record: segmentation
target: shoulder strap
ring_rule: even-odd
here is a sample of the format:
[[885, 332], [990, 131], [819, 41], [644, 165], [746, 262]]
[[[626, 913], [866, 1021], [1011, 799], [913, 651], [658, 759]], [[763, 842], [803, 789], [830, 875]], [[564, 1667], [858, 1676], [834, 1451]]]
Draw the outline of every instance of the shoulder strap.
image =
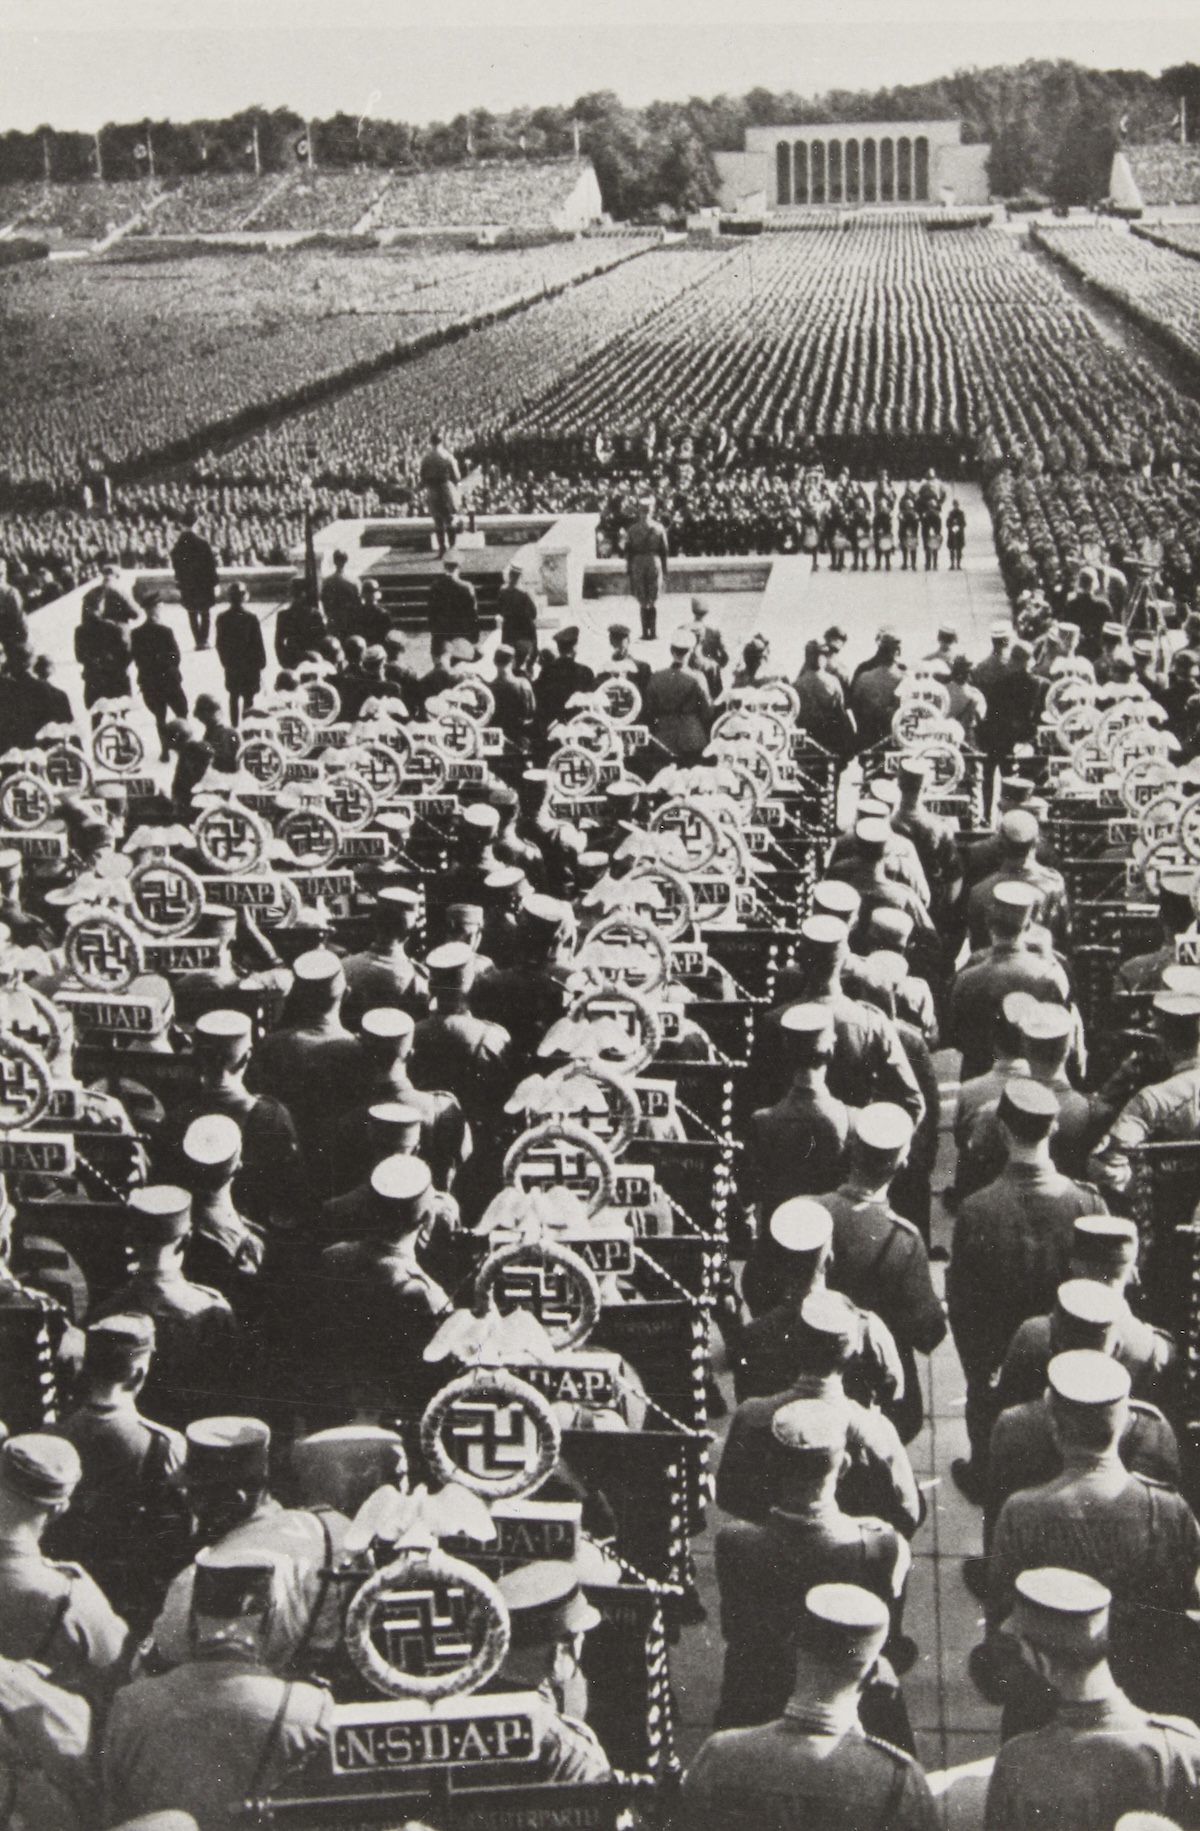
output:
[[36, 1663], [45, 1659], [54, 1640], [66, 1617], [70, 1605], [74, 1584], [73, 1578], [67, 1576], [65, 1580], [65, 1587], [61, 1595], [57, 1598], [47, 1630], [37, 1648], [31, 1657]]
[[887, 1753], [893, 1757], [895, 1769], [883, 1810], [876, 1824], [875, 1831], [890, 1831], [898, 1816], [902, 1804], [907, 1779], [908, 1763], [898, 1751], [893, 1750], [889, 1745], [883, 1744]]
[[253, 1773], [244, 1793], [247, 1802], [253, 1803], [264, 1780], [284, 1725], [295, 1688], [295, 1680], [287, 1680], [278, 1709], [266, 1736]]
[[333, 1553], [332, 1536], [328, 1518], [328, 1509], [314, 1508], [309, 1511], [320, 1525], [323, 1537], [322, 1563], [317, 1591], [310, 1609], [304, 1629], [289, 1663], [294, 1671], [302, 1671], [302, 1661], [312, 1641], [318, 1621], [325, 1605], [333, 1575]]

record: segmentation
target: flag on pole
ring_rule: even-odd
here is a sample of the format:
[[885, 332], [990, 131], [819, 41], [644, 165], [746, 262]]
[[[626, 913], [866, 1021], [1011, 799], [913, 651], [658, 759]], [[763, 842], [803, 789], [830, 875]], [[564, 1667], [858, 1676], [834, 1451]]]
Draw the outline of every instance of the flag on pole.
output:
[[307, 133], [302, 133], [295, 138], [294, 149], [297, 159], [303, 162], [310, 159], [310, 143]]
[[137, 143], [134, 147], [133, 151], [135, 160], [139, 162], [145, 162], [148, 158], [148, 147], [143, 143]]
[[580, 153], [580, 127], [577, 119], [572, 119], [572, 125], [574, 152], [577, 158]]

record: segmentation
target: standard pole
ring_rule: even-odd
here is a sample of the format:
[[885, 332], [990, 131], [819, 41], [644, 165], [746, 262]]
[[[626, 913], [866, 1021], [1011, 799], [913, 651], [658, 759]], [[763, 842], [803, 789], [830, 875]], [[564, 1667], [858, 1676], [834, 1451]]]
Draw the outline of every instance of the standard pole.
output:
[[103, 181], [101, 137], [100, 131], [97, 130], [94, 137], [95, 141], [96, 174], [98, 180]]
[[252, 132], [252, 145], [254, 169], [256, 178], [261, 177], [261, 168], [258, 123], [254, 122]]

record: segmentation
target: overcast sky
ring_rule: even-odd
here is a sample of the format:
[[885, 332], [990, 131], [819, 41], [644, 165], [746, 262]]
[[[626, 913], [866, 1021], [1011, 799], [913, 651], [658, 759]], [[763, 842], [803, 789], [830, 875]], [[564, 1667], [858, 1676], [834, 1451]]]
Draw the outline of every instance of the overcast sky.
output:
[[567, 102], [587, 90], [611, 88], [629, 102], [743, 91], [757, 84], [811, 94], [834, 86], [856, 88], [922, 80], [962, 67], [1057, 55], [1100, 66], [1158, 69], [1200, 57], [1198, 0], [1150, 0], [1151, 16], [1139, 16], [1127, 0], [1074, 0], [1059, 14], [1043, 0], [857, 0], [464, 0], [0, 0], [0, 130], [42, 124], [91, 130], [111, 119], [216, 117], [252, 103], [292, 106], [311, 116], [341, 109], [418, 122], [446, 119], [473, 105], [501, 110], [524, 103]]

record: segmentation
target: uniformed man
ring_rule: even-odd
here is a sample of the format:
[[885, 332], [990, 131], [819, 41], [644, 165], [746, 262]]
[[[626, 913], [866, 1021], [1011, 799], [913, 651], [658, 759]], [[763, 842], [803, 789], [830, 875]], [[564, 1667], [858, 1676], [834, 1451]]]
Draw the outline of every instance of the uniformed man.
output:
[[1013, 992], [1006, 995], [995, 1015], [993, 1038], [993, 1066], [985, 1072], [960, 1083], [953, 1130], [956, 1155], [956, 1194], [958, 1186], [958, 1169], [967, 1156], [975, 1129], [987, 1113], [995, 1111], [1006, 1082], [1015, 1077], [1028, 1077], [1028, 1063], [1023, 1053], [1023, 1040], [1020, 1023], [1026, 1005], [1037, 1002], [1024, 992]]
[[789, 1003], [822, 1004], [831, 1011], [835, 1032], [834, 1050], [828, 1075], [831, 1094], [852, 1106], [862, 1106], [873, 1100], [887, 1100], [902, 1106], [916, 1124], [924, 1112], [924, 1101], [895, 1027], [883, 1013], [846, 995], [841, 982], [842, 967], [848, 956], [848, 931], [845, 924], [830, 916], [810, 916], [802, 923], [798, 968], [794, 975], [792, 996], [768, 1015], [757, 1035], [749, 1078], [756, 1093], [782, 1093], [787, 1071], [780, 1059], [780, 1022]]
[[192, 1121], [183, 1137], [181, 1155], [188, 1189], [192, 1199], [192, 1229], [185, 1251], [185, 1268], [189, 1277], [221, 1292], [244, 1325], [252, 1326], [261, 1308], [260, 1276], [265, 1250], [264, 1234], [237, 1211], [231, 1188], [241, 1163], [241, 1132], [233, 1117], [211, 1112]]
[[1016, 1579], [1013, 1611], [1006, 1630], [1035, 1676], [1050, 1688], [1056, 1701], [1053, 1723], [1003, 1744], [987, 1787], [986, 1831], [1024, 1831], [1035, 1825], [1071, 1827], [1071, 1831], [1109, 1831], [1131, 1811], [1162, 1812], [1180, 1824], [1194, 1823], [1200, 1784], [1200, 1729], [1180, 1717], [1151, 1716], [1131, 1703], [1119, 1688], [1108, 1663], [1110, 1592], [1104, 1584], [1075, 1569], [1043, 1566], [1024, 1570]]
[[[737, 1400], [783, 1392], [810, 1369], [810, 1352], [816, 1352], [815, 1369], [821, 1371], [826, 1346], [821, 1333], [805, 1322], [805, 1307], [813, 1293], [827, 1294], [826, 1279], [833, 1252], [833, 1219], [828, 1207], [809, 1197], [794, 1197], [776, 1208], [743, 1273], [742, 1292], [754, 1319], [738, 1333], [732, 1361]], [[865, 1405], [882, 1404], [886, 1409], [904, 1390], [904, 1373], [898, 1349], [888, 1326], [874, 1313], [860, 1308], [838, 1292], [852, 1346], [841, 1377], [849, 1395]]]
[[[423, 1123], [420, 1109], [398, 1101], [382, 1101], [366, 1109], [356, 1160], [359, 1178], [352, 1187], [322, 1203], [317, 1232], [322, 1248], [343, 1241], [370, 1238], [387, 1216], [371, 1183], [375, 1170], [387, 1158], [399, 1155], [419, 1158], [433, 1173], [423, 1149]], [[451, 1242], [461, 1242], [461, 1212], [457, 1198], [434, 1185], [423, 1200], [427, 1215], [422, 1257], [431, 1272], [442, 1261]]]
[[[1072, 1086], [1065, 1065], [1076, 1034], [1072, 1015], [1064, 1007], [1020, 997], [1018, 1023], [1021, 1059], [1025, 1062], [1029, 1077], [1050, 1088], [1058, 1104], [1058, 1118], [1051, 1143], [1051, 1158], [1061, 1172], [1076, 1179], [1086, 1175], [1095, 1126], [1090, 1101]], [[1003, 1169], [1004, 1151], [997, 1114], [998, 1102], [979, 1114], [956, 1169], [956, 1185], [963, 1195], [989, 1183]]]
[[254, 1222], [285, 1231], [296, 1226], [313, 1206], [301, 1162], [299, 1141], [288, 1109], [271, 1095], [250, 1093], [243, 1082], [253, 1047], [253, 1024], [248, 1012], [218, 1007], [197, 1018], [193, 1034], [196, 1064], [200, 1073], [201, 1092], [171, 1112], [159, 1136], [159, 1147], [167, 1173], [180, 1174], [179, 1147], [190, 1123], [206, 1114], [221, 1113], [235, 1121], [241, 1134], [240, 1162], [232, 1190], [239, 1208]]
[[528, 1074], [536, 1063], [538, 1046], [550, 1027], [566, 1012], [570, 999], [560, 956], [574, 923], [570, 905], [558, 899], [537, 893], [528, 896], [517, 918], [512, 964], [481, 973], [472, 982], [471, 1008], [477, 1017], [504, 1031], [511, 1040], [513, 1068]]
[[340, 1012], [342, 1024], [350, 1031], [358, 1031], [365, 1011], [385, 1006], [399, 1007], [415, 1019], [427, 1013], [429, 1000], [426, 978], [407, 950], [418, 921], [421, 901], [419, 892], [402, 885], [385, 885], [376, 894], [373, 913], [374, 926], [371, 939], [364, 951], [346, 956], [341, 964], [346, 986]]
[[[1012, 1611], [1018, 1576], [1040, 1559], [1075, 1568], [1105, 1584], [1113, 1593], [1112, 1645], [1117, 1679], [1142, 1708], [1195, 1710], [1197, 1687], [1188, 1613], [1197, 1607], [1200, 1566], [1200, 1528], [1186, 1502], [1177, 1494], [1123, 1468], [1117, 1448], [1125, 1427], [1130, 1385], [1128, 1372], [1107, 1355], [1082, 1349], [1055, 1357], [1050, 1366], [1051, 1419], [1063, 1460], [1063, 1473], [1048, 1485], [1011, 1495], [999, 1513], [991, 1548], [987, 1618], [994, 1636]], [[1039, 1708], [1032, 1698], [1015, 1709]]]
[[294, 982], [284, 1014], [284, 1026], [263, 1037], [254, 1048], [246, 1078], [250, 1090], [272, 1095], [286, 1107], [294, 1122], [309, 1170], [318, 1168], [320, 1156], [339, 1117], [353, 1104], [361, 1073], [361, 1049], [341, 1021], [340, 1008], [347, 988], [340, 958], [326, 947], [302, 953], [293, 964]]
[[1108, 1353], [1129, 1371], [1135, 1396], [1150, 1401], [1169, 1401], [1172, 1396], [1170, 1375], [1175, 1358], [1175, 1344], [1168, 1334], [1133, 1316], [1122, 1290], [1077, 1274], [1060, 1284], [1051, 1313], [1026, 1319], [1016, 1331], [1007, 1349], [996, 1387], [997, 1402], [1007, 1407], [1035, 1397], [1043, 1390], [1046, 1367], [1055, 1353], [1076, 1347], [1094, 1347]]
[[972, 948], [981, 948], [987, 944], [990, 928], [990, 911], [993, 893], [998, 884], [1015, 881], [1029, 884], [1036, 893], [1030, 920], [1049, 930], [1059, 946], [1066, 938], [1068, 914], [1065, 880], [1057, 870], [1038, 861], [1036, 854], [1040, 832], [1037, 818], [1026, 809], [1018, 808], [1004, 815], [999, 828], [1003, 851], [997, 869], [971, 886], [967, 900], [968, 933]]
[[1118, 967], [1114, 983], [1115, 992], [1152, 993], [1163, 988], [1162, 971], [1176, 963], [1176, 938], [1194, 925], [1196, 914], [1192, 899], [1192, 888], [1195, 877], [1194, 868], [1161, 871], [1159, 878], [1158, 912], [1163, 945], [1149, 952], [1131, 957]]
[[607, 1779], [611, 1771], [607, 1756], [586, 1720], [588, 1690], [581, 1664], [584, 1638], [603, 1618], [583, 1592], [576, 1569], [569, 1560], [542, 1560], [523, 1565], [501, 1577], [498, 1586], [510, 1614], [510, 1646], [500, 1671], [485, 1691], [536, 1691], [547, 1706], [547, 1718], [542, 1727], [534, 1778], [546, 1784], [585, 1784]]
[[454, 1304], [435, 1274], [451, 1277], [463, 1269], [449, 1262], [448, 1244], [437, 1227], [430, 1168], [416, 1157], [397, 1155], [384, 1159], [371, 1173], [372, 1208], [368, 1232], [328, 1247], [322, 1255], [322, 1271], [327, 1283], [326, 1366], [331, 1382], [357, 1397], [360, 1404], [381, 1406], [390, 1414], [425, 1388], [436, 1389], [436, 1379], [420, 1359], [441, 1318]]
[[833, 1219], [833, 1258], [828, 1282], [886, 1322], [900, 1351], [904, 1374], [904, 1391], [890, 1413], [904, 1443], [916, 1436], [922, 1421], [921, 1383], [916, 1366], [915, 1353], [931, 1354], [946, 1335], [945, 1311], [933, 1288], [925, 1244], [916, 1228], [893, 1211], [888, 1198], [890, 1186], [912, 1142], [912, 1122], [901, 1107], [875, 1102], [853, 1115], [848, 1176], [834, 1193], [818, 1197]]
[[[984, 1545], [989, 1546], [999, 1512], [1011, 1494], [1050, 1483], [1062, 1473], [1063, 1461], [1054, 1432], [1048, 1388], [1036, 1397], [1003, 1409], [993, 1428], [989, 1449], [987, 1494], [984, 1506]], [[1123, 1466], [1169, 1488], [1179, 1488], [1181, 1467], [1178, 1442], [1171, 1424], [1155, 1405], [1130, 1398], [1128, 1419], [1117, 1445]], [[970, 1586], [982, 1601], [986, 1596], [986, 1587]]]
[[409, 1465], [403, 1439], [396, 1431], [375, 1425], [355, 1424], [328, 1428], [297, 1439], [291, 1447], [290, 1465], [301, 1505], [310, 1509], [332, 1509], [352, 1520], [366, 1500], [383, 1485], [408, 1490]]
[[836, 863], [832, 868], [859, 892], [866, 916], [881, 905], [902, 909], [917, 930], [929, 930], [932, 926], [927, 897], [923, 898], [889, 868], [888, 850], [893, 834], [886, 817], [867, 815], [858, 818], [854, 828], [855, 851], [853, 855]]
[[829, 1005], [801, 1003], [784, 1008], [778, 1024], [783, 1064], [791, 1070], [791, 1082], [781, 1101], [751, 1114], [742, 1162], [742, 1198], [757, 1206], [761, 1227], [780, 1205], [794, 1196], [822, 1193], [836, 1187], [843, 1164], [850, 1125], [850, 1110], [828, 1092], [827, 1075], [835, 1044], [833, 1013]]
[[52, 1550], [83, 1563], [136, 1635], [144, 1632], [158, 1611], [167, 1582], [187, 1554], [188, 1520], [173, 1483], [184, 1463], [184, 1437], [141, 1416], [137, 1402], [153, 1358], [156, 1328], [150, 1316], [134, 1314], [108, 1316], [90, 1325], [77, 1405], [56, 1429], [78, 1451], [83, 1473], [66, 1512], [51, 1525], [48, 1537]]
[[61, 1437], [29, 1432], [0, 1442], [0, 1657], [36, 1661], [53, 1684], [86, 1697], [96, 1707], [105, 1707], [118, 1680], [128, 1629], [91, 1577], [76, 1564], [51, 1562], [40, 1548], [49, 1524], [65, 1512], [80, 1481], [83, 1468], [74, 1445]]
[[631, 632], [627, 624], [615, 623], [609, 626], [607, 633], [611, 651], [609, 658], [597, 673], [598, 684], [612, 677], [626, 678], [632, 682], [643, 700], [651, 672], [649, 663], [632, 655], [630, 651]]
[[863, 1831], [864, 1827], [887, 1826], [892, 1831], [933, 1831], [939, 1817], [922, 1770], [910, 1756], [864, 1733], [859, 1724], [860, 1695], [879, 1657], [890, 1624], [887, 1604], [857, 1584], [829, 1583], [810, 1588], [800, 1619], [792, 1693], [780, 1719], [767, 1725], [719, 1732], [703, 1745], [685, 1776], [673, 1823], [677, 1831], [758, 1831], [766, 1823], [776, 1831], [804, 1831], [819, 1824], [823, 1831]]
[[457, 551], [450, 549], [442, 553], [443, 572], [430, 584], [428, 599], [428, 620], [431, 654], [434, 661], [455, 645], [461, 645], [467, 657], [477, 655], [480, 632], [478, 605], [475, 589], [468, 580], [461, 577], [461, 558]]
[[1030, 925], [1038, 894], [1033, 885], [1019, 879], [999, 881], [993, 888], [987, 920], [992, 945], [958, 973], [951, 995], [946, 1041], [963, 1052], [962, 1077], [963, 1083], [985, 1073], [991, 1065], [997, 1015], [1009, 993], [1024, 992], [1041, 1001], [1070, 1004], [1070, 986], [1064, 968], [1031, 946]]
[[[6, 1817], [13, 1831], [83, 1831], [93, 1820], [92, 1712], [85, 1698], [49, 1682], [37, 1662], [0, 1659], [0, 1785], [4, 1792]], [[190, 1821], [175, 1831], [193, 1831]]]
[[508, 1033], [497, 1024], [472, 1015], [469, 1001], [476, 961], [472, 950], [463, 943], [448, 943], [434, 949], [425, 959], [431, 994], [431, 1014], [417, 1023], [409, 1069], [414, 1085], [425, 1090], [444, 1089], [456, 1098], [475, 1136], [492, 1134], [500, 1111], [517, 1078]]
[[688, 665], [694, 646], [694, 637], [689, 629], [683, 627], [672, 634], [669, 644], [671, 659], [669, 667], [652, 672], [644, 697], [642, 716], [652, 737], [676, 762], [687, 764], [699, 761], [707, 744], [712, 715], [711, 699], [704, 679]]
[[1133, 1146], [1169, 1140], [1188, 1140], [1200, 1137], [1200, 994], [1161, 992], [1154, 995], [1153, 1007], [1155, 1027], [1172, 1072], [1166, 1079], [1143, 1088], [1126, 1103], [1091, 1159], [1091, 1171], [1104, 1190], [1123, 1195], [1132, 1175], [1127, 1151]]
[[1104, 1211], [1106, 1204], [1092, 1185], [1073, 1182], [1054, 1169], [1048, 1146], [1059, 1108], [1053, 1091], [1032, 1080], [1013, 1080], [1002, 1091], [999, 1114], [1007, 1155], [1006, 1168], [994, 1182], [964, 1200], [958, 1210], [946, 1287], [950, 1324], [967, 1383], [966, 1423], [971, 1446], [971, 1462], [953, 1464], [954, 1477], [969, 1499], [983, 1499], [987, 1446], [996, 1412], [993, 1382], [1013, 1334], [1026, 1317], [1048, 1312], [1069, 1265], [1075, 1217]]
[[128, 1283], [98, 1310], [96, 1319], [113, 1314], [141, 1313], [155, 1320], [156, 1356], [142, 1390], [144, 1408], [152, 1420], [182, 1429], [193, 1419], [210, 1413], [241, 1377], [243, 1340], [228, 1299], [215, 1289], [189, 1281], [184, 1270], [184, 1259], [192, 1231], [191, 1199], [186, 1190], [172, 1185], [149, 1185], [132, 1191], [127, 1202], [126, 1216], [133, 1267]]
[[190, 1811], [201, 1831], [224, 1831], [239, 1815], [247, 1799], [266, 1796], [326, 1746], [331, 1731], [332, 1705], [328, 1691], [313, 1684], [276, 1675], [269, 1651], [287, 1560], [261, 1547], [225, 1546], [201, 1550], [193, 1570], [183, 1658], [172, 1672], [136, 1680], [118, 1695], [106, 1726], [103, 1753], [104, 1785], [109, 1819], [174, 1807]]
[[637, 516], [627, 530], [624, 543], [631, 594], [637, 600], [641, 616], [641, 635], [643, 640], [652, 641], [657, 638], [657, 606], [659, 594], [667, 573], [669, 550], [665, 528], [654, 518], [655, 500], [652, 494], [639, 498]]
[[787, 1390], [742, 1401], [732, 1419], [717, 1474], [717, 1506], [739, 1518], [762, 1522], [777, 1499], [779, 1460], [772, 1447], [771, 1420], [781, 1405], [795, 1398], [816, 1398], [845, 1409], [850, 1462], [838, 1486], [839, 1501], [848, 1513], [881, 1516], [909, 1539], [922, 1519], [922, 1507], [909, 1460], [893, 1425], [882, 1413], [868, 1409], [846, 1396], [843, 1377], [862, 1340], [859, 1314], [840, 1293], [818, 1290], [810, 1293], [798, 1310], [791, 1338], [800, 1370]]
[[575, 694], [592, 692], [596, 683], [594, 670], [579, 661], [576, 653], [580, 634], [578, 627], [571, 624], [555, 632], [553, 639], [557, 653], [545, 661], [534, 682], [534, 693], [538, 727], [543, 739], [553, 726], [568, 716], [568, 704]]
[[[273, 1606], [260, 1647], [262, 1658], [275, 1671], [304, 1676], [322, 1667], [341, 1645], [342, 1598], [329, 1576], [340, 1553], [349, 1521], [326, 1504], [307, 1508], [284, 1508], [269, 1490], [270, 1429], [260, 1418], [215, 1415], [189, 1426], [182, 1489], [192, 1516], [193, 1542], [236, 1555], [278, 1558]], [[162, 1672], [188, 1659], [198, 1559], [175, 1575], [137, 1666], [144, 1672]]]
[[409, 1068], [415, 1037], [413, 1016], [393, 1005], [366, 1010], [359, 1025], [364, 1065], [364, 1098], [339, 1120], [333, 1139], [331, 1182], [336, 1195], [353, 1187], [374, 1165], [365, 1159], [381, 1132], [371, 1114], [383, 1103], [414, 1109], [421, 1119], [417, 1153], [429, 1164], [437, 1187], [448, 1191], [472, 1151], [471, 1134], [457, 1100], [446, 1090], [420, 1090], [411, 1082]]
[[853, 1581], [882, 1599], [896, 1620], [911, 1562], [907, 1541], [879, 1519], [851, 1517], [840, 1508], [835, 1490], [847, 1458], [845, 1413], [816, 1400], [797, 1400], [782, 1406], [771, 1421], [772, 1438], [782, 1449], [779, 1497], [763, 1524], [739, 1521], [720, 1527], [715, 1538], [715, 1565], [721, 1600], [721, 1630], [726, 1642], [721, 1694], [713, 1727], [725, 1729], [772, 1721], [781, 1715], [792, 1690], [796, 1641], [806, 1593], [817, 1583]]

